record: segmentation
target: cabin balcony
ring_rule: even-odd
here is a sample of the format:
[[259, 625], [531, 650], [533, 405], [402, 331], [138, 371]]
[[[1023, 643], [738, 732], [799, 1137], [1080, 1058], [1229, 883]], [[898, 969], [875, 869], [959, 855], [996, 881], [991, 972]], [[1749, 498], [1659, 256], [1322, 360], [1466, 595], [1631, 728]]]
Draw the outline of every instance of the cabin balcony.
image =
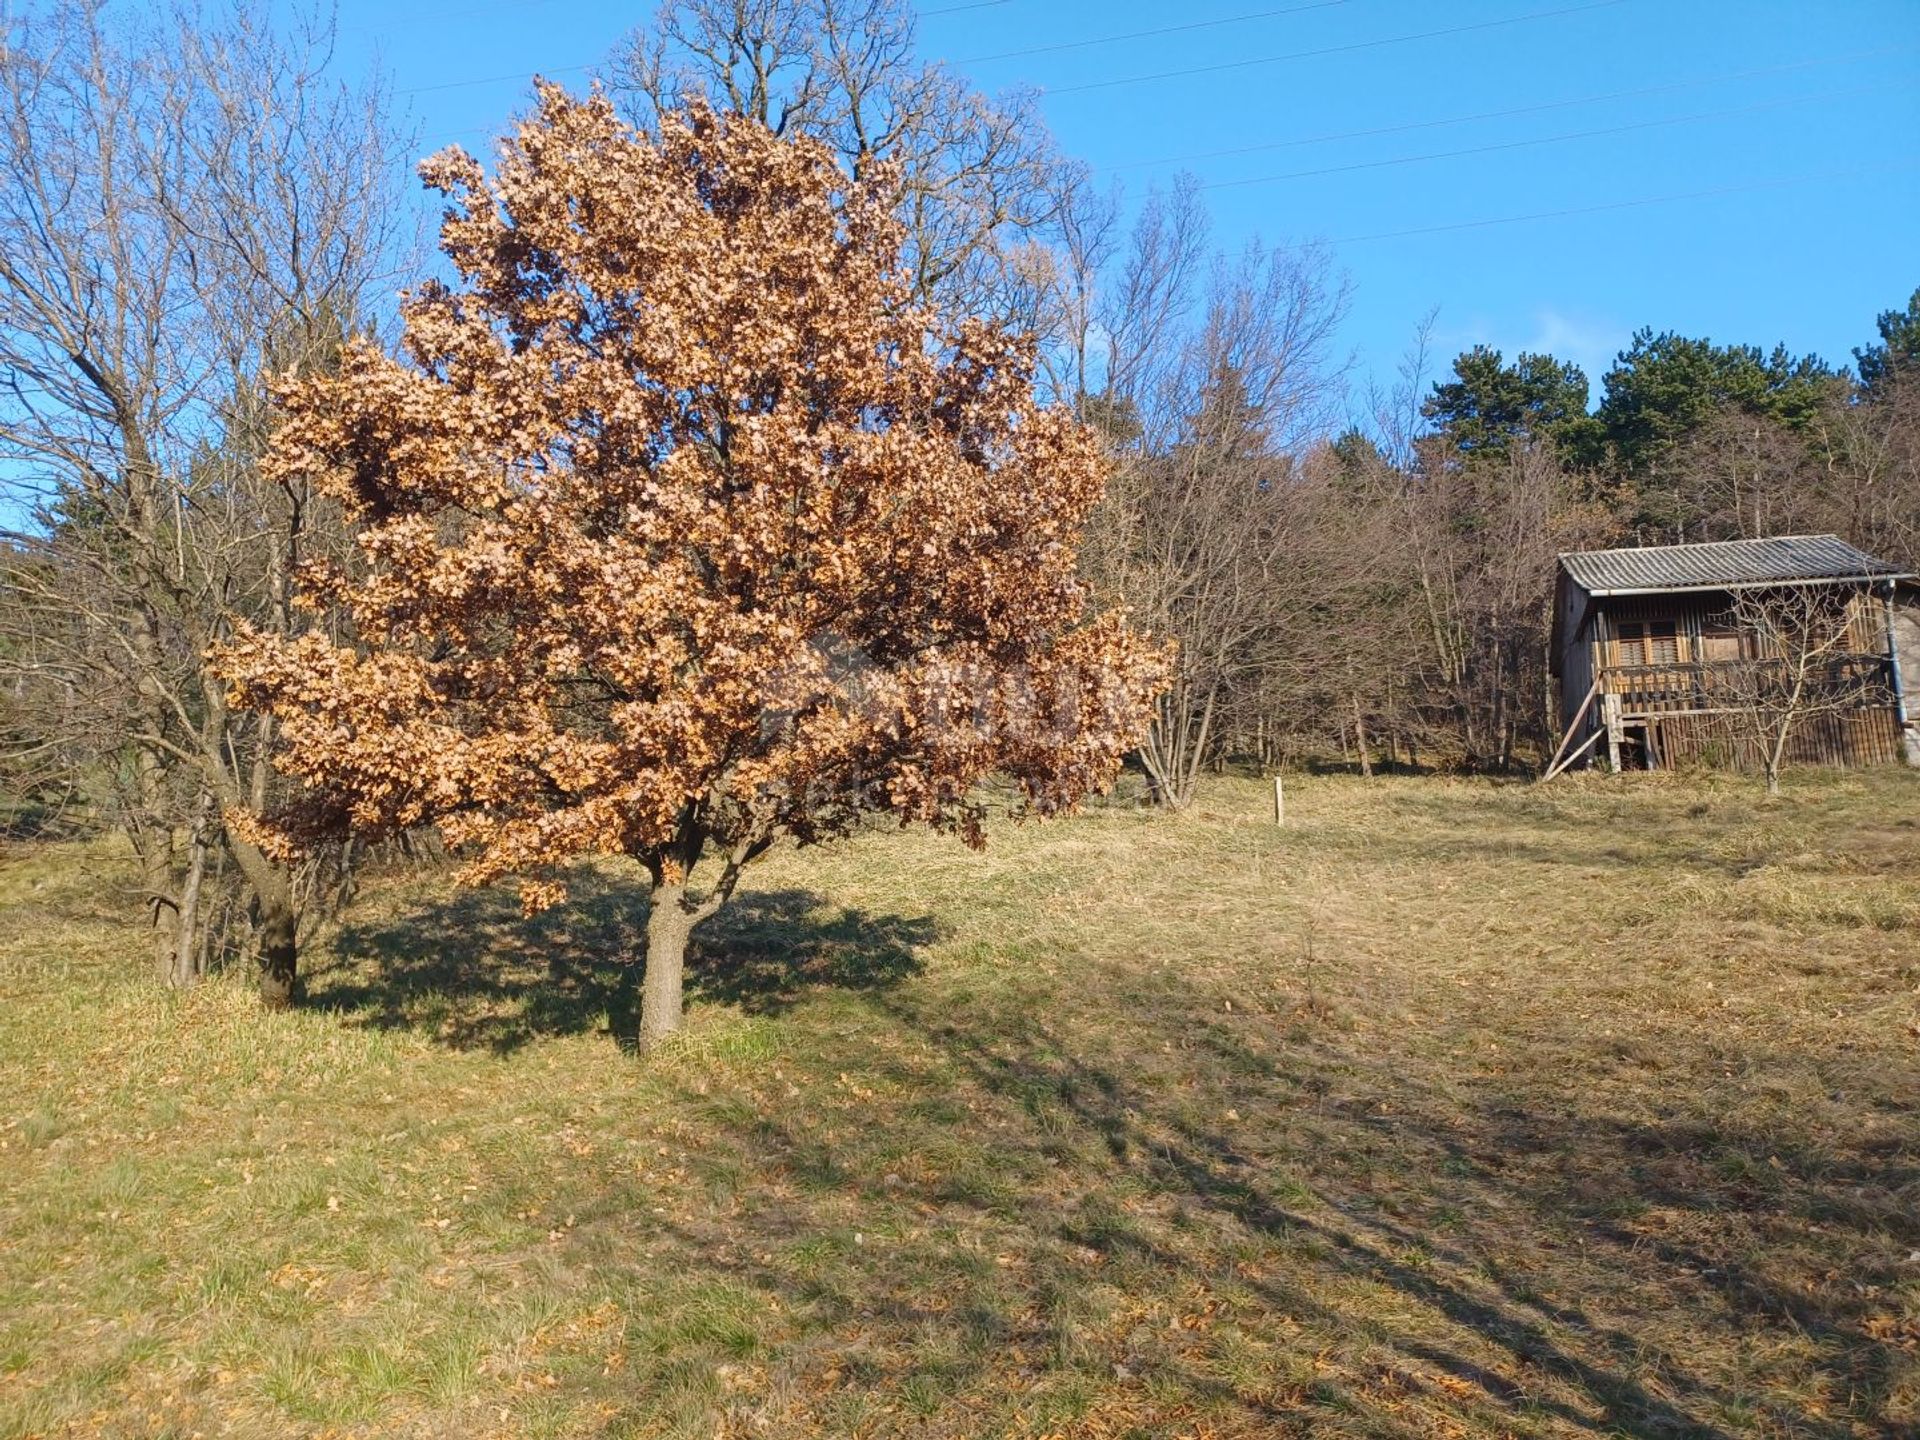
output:
[[[1612, 665], [1600, 670], [1599, 692], [1616, 698], [1620, 717], [1627, 719], [1667, 715], [1720, 713], [1752, 706], [1758, 691], [1786, 685], [1785, 665], [1779, 660], [1715, 660], [1678, 663]], [[1889, 656], [1873, 654], [1835, 655], [1821, 662], [1815, 684], [1831, 696], [1849, 698], [1862, 709], [1894, 703], [1894, 672]]]

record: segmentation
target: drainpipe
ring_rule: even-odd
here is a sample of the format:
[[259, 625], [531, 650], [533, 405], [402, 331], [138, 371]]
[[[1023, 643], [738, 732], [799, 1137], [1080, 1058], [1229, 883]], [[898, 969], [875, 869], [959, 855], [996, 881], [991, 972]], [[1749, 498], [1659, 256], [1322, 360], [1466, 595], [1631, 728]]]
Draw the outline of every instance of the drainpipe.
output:
[[1888, 650], [1890, 660], [1896, 712], [1903, 728], [1907, 721], [1904, 687], [1895, 624], [1894, 596], [1897, 582], [1888, 579], [1883, 606]]
[[1886, 588], [1883, 606], [1896, 716], [1909, 764], [1920, 765], [1920, 735], [1910, 726], [1896, 629], [1894, 600], [1898, 582], [1889, 578]]

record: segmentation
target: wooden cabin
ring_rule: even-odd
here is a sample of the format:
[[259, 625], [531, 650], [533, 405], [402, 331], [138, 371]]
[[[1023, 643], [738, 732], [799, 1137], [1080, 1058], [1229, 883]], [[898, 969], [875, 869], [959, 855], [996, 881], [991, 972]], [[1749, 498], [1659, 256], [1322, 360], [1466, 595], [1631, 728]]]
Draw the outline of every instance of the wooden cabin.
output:
[[1562, 741], [1555, 764], [1604, 764], [1615, 770], [1706, 763], [1751, 768], [1759, 758], [1748, 728], [1738, 723], [1757, 662], [1779, 664], [1734, 613], [1741, 594], [1774, 594], [1815, 586], [1831, 589], [1847, 630], [1822, 670], [1849, 699], [1789, 730], [1788, 761], [1848, 765], [1920, 761], [1920, 598], [1913, 575], [1863, 553], [1832, 534], [1568, 553], [1559, 556], [1550, 663], [1557, 686]]

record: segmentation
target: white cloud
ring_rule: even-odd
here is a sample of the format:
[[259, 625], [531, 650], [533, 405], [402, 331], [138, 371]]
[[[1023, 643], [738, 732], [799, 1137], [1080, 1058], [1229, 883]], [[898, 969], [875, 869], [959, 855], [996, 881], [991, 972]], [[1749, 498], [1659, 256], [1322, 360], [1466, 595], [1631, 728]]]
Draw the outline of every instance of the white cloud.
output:
[[1630, 338], [1630, 331], [1615, 322], [1568, 315], [1548, 307], [1535, 312], [1533, 336], [1514, 349], [1551, 354], [1559, 360], [1577, 363], [1586, 375], [1596, 402], [1601, 379]]
[[1483, 315], [1469, 316], [1460, 325], [1436, 325], [1431, 338], [1432, 378], [1445, 378], [1455, 357], [1478, 344], [1498, 349], [1508, 364], [1520, 353], [1544, 353], [1579, 366], [1588, 379], [1590, 404], [1599, 403], [1604, 375], [1630, 339], [1630, 329], [1610, 319], [1566, 312], [1550, 306], [1533, 311], [1530, 325], [1524, 329], [1510, 321], [1496, 321]]

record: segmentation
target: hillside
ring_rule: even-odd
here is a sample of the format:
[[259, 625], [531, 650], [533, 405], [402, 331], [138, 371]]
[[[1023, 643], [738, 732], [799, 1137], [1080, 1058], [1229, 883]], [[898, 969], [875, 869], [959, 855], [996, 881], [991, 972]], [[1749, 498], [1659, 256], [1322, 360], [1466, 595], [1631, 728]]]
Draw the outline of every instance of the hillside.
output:
[[611, 866], [583, 877], [573, 904], [526, 923], [509, 893], [453, 894], [441, 876], [373, 887], [317, 947], [311, 1004], [269, 1016], [234, 978], [172, 996], [131, 968], [121, 860], [106, 846], [9, 850], [0, 882], [0, 1435], [1105, 1436], [1895, 1435], [1920, 1418], [1920, 775], [1797, 776], [1774, 804], [1750, 780], [1573, 779], [1542, 789], [1428, 779], [1299, 778], [1278, 831], [1259, 782], [1214, 780], [1181, 818], [1115, 805], [1054, 826], [997, 826], [984, 856], [937, 837], [878, 833], [836, 851], [769, 856], [735, 909], [699, 935], [690, 1032], [664, 1057], [627, 1054], [634, 1000], [615, 962], [636, 926], [634, 879]]

